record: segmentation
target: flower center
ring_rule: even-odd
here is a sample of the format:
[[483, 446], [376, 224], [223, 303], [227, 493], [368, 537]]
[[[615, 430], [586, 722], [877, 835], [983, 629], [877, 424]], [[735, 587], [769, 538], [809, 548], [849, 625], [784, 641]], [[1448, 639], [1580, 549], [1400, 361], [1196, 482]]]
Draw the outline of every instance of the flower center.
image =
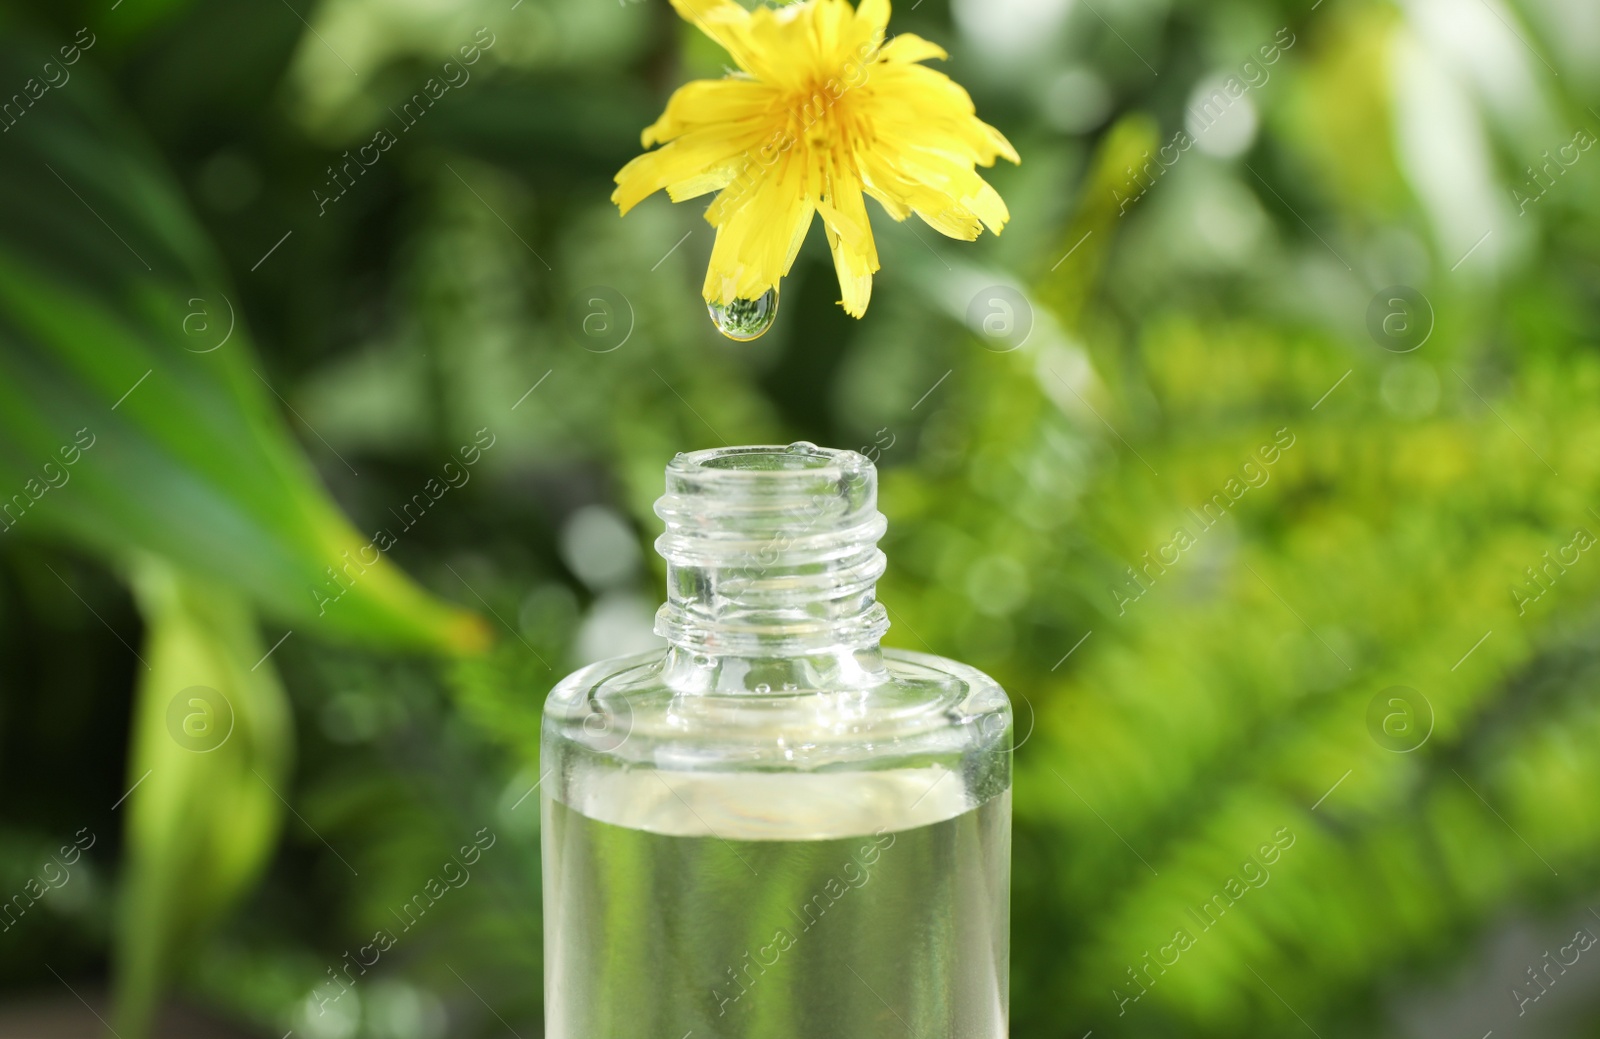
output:
[[841, 64], [826, 64], [812, 72], [802, 86], [789, 95], [786, 105], [791, 133], [813, 152], [848, 147], [847, 138], [856, 122], [850, 115], [856, 97], [868, 81], [868, 64], [852, 60]]

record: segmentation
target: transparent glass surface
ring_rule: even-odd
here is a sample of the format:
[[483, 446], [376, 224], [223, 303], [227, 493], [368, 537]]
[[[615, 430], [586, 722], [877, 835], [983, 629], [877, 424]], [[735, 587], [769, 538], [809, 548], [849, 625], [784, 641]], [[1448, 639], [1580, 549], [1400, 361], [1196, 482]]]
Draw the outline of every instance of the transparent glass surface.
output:
[[668, 650], [593, 664], [558, 683], [545, 705], [542, 773], [547, 1033], [554, 1038], [855, 1036], [999, 1037], [1007, 1028], [1011, 714], [1004, 692], [984, 674], [950, 660], [878, 647], [886, 622], [872, 586], [883, 570], [874, 471], [862, 456], [795, 445], [681, 455], [668, 469], [667, 494], [656, 507], [668, 526], [657, 547], [669, 561], [668, 600], [657, 621]]

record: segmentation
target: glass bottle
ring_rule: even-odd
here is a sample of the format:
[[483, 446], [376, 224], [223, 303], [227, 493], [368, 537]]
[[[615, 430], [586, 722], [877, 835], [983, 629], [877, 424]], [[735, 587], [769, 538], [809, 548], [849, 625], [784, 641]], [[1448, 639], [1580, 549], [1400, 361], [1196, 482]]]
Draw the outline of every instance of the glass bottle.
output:
[[799, 444], [710, 450], [677, 456], [666, 468], [666, 493], [655, 505], [666, 529], [655, 545], [668, 564], [668, 597], [655, 622], [667, 649], [592, 664], [563, 679], [548, 696], [542, 727], [542, 797], [546, 1028], [548, 1039], [878, 1039], [1000, 1039], [1008, 1030], [1011, 710], [1002, 688], [972, 667], [930, 655], [879, 647], [889, 622], [874, 585], [885, 569], [875, 467], [860, 454]]

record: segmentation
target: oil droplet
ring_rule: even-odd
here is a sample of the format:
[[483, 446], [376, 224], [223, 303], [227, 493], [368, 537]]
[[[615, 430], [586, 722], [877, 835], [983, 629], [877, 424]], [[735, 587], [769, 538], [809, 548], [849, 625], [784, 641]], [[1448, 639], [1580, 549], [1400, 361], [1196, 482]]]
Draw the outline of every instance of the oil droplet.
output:
[[708, 304], [708, 311], [716, 327], [724, 336], [735, 341], [748, 342], [758, 338], [767, 332], [774, 323], [778, 307], [778, 294], [776, 288], [770, 289], [757, 299], [736, 299], [725, 305], [714, 303]]

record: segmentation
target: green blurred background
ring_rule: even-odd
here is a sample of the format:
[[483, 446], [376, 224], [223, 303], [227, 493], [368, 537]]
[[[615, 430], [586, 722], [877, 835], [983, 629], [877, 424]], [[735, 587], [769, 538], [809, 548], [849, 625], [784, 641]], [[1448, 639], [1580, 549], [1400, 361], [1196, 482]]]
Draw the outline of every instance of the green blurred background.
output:
[[[679, 449], [803, 439], [867, 451], [881, 467], [892, 644], [961, 658], [999, 677], [1018, 703], [1013, 969], [1016, 1036], [1600, 1036], [1600, 626], [1600, 409], [1600, 151], [1600, 10], [1587, 0], [1318, 0], [935, 0], [899, 6], [891, 26], [947, 45], [950, 71], [1024, 158], [991, 174], [1014, 216], [1004, 235], [967, 245], [874, 215], [884, 268], [865, 320], [845, 318], [820, 232], [802, 248], [772, 333], [747, 346], [721, 339], [697, 295], [712, 238], [698, 207], [654, 199], [622, 221], [608, 201], [612, 180], [676, 84], [721, 73], [725, 57], [657, 0], [154, 0], [0, 6], [0, 413], [0, 1035], [224, 1035], [399, 1039], [541, 1033], [537, 717], [551, 682], [580, 663], [649, 645], [663, 567], [650, 549], [663, 463]], [[374, 933], [432, 903], [374, 962]], [[462, 882], [450, 858], [475, 841], [483, 850]]]

